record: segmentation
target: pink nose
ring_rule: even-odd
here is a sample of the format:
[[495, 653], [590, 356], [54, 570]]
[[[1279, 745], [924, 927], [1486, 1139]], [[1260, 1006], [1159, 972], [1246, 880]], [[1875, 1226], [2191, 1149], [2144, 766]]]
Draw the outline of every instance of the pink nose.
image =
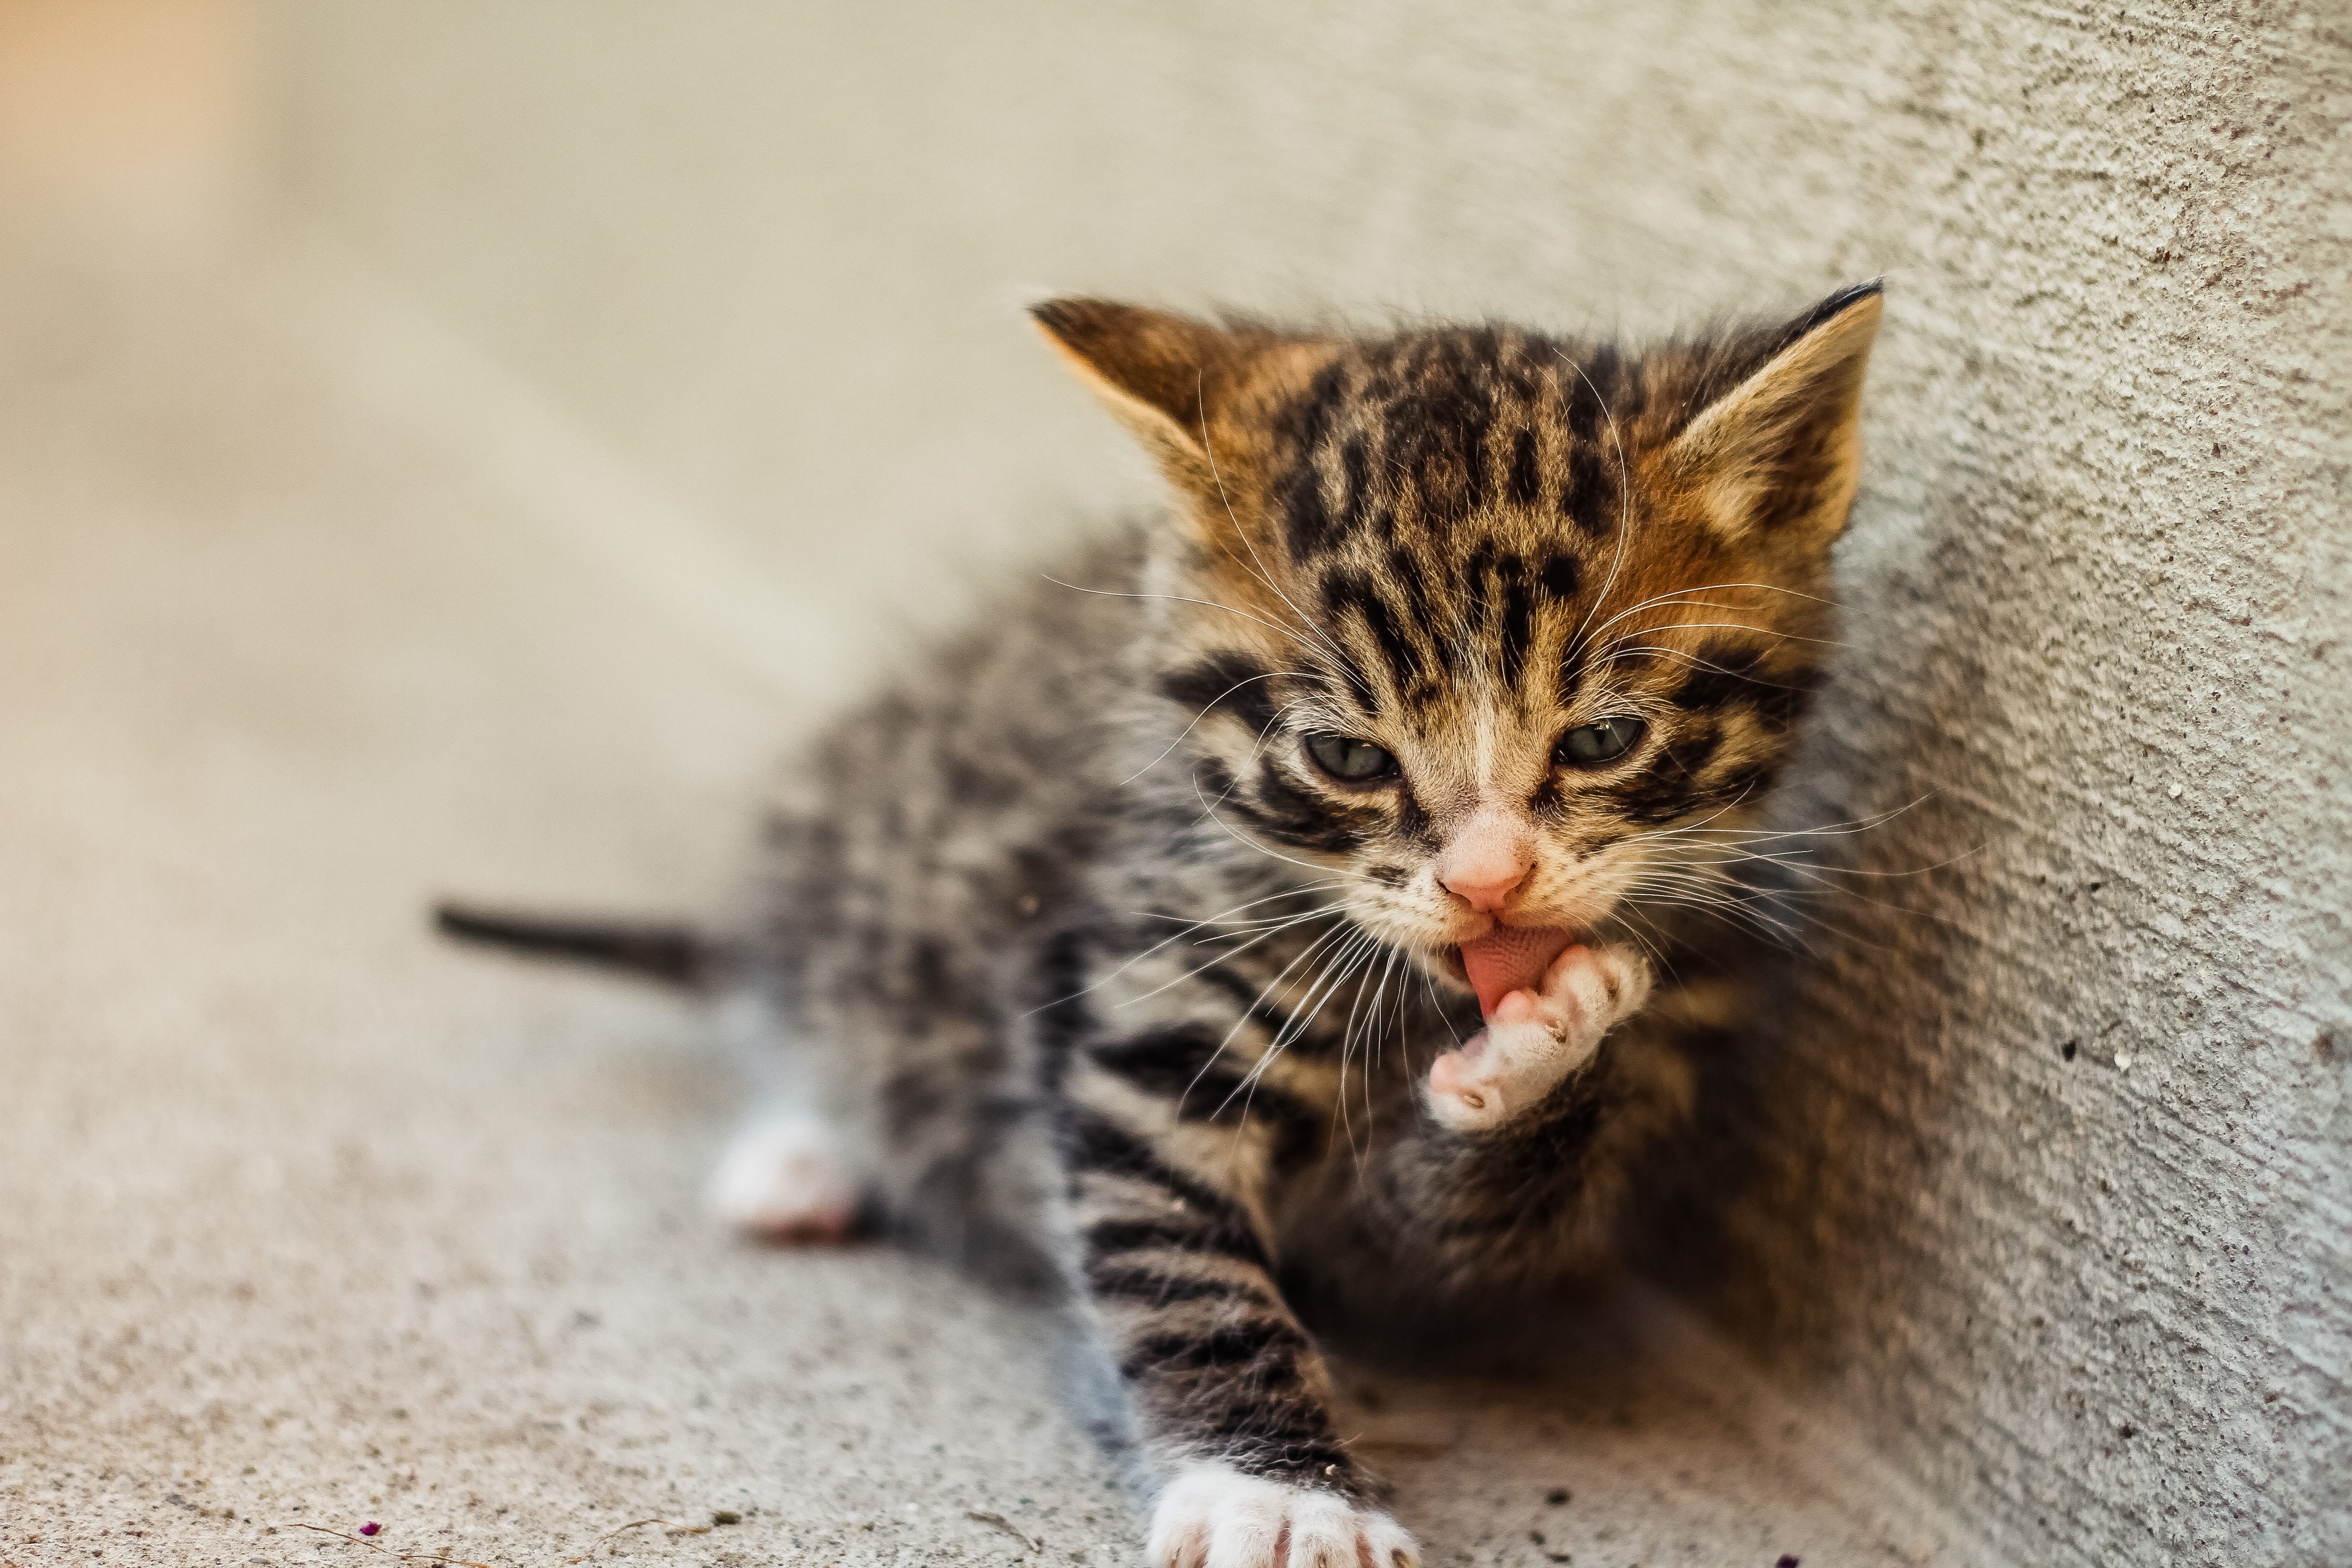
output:
[[1498, 912], [1512, 892], [1526, 879], [1534, 860], [1520, 825], [1497, 812], [1482, 812], [1456, 832], [1441, 855], [1435, 872], [1441, 884], [1477, 911]]
[[1460, 875], [1442, 879], [1444, 887], [1469, 904], [1474, 910], [1494, 912], [1500, 910], [1511, 893], [1525, 879], [1528, 868], [1524, 866], [1492, 876], [1481, 877]]

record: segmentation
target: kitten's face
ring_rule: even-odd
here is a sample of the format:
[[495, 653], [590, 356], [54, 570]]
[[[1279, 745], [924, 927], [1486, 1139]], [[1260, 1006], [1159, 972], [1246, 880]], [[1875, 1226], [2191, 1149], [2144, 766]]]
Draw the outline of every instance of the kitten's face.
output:
[[1162, 692], [1205, 717], [1189, 742], [1203, 805], [1267, 850], [1326, 872], [1358, 924], [1459, 979], [1459, 948], [1503, 924], [1590, 935], [1640, 917], [1627, 904], [1691, 902], [1727, 852], [1710, 845], [1758, 805], [1788, 752], [1825, 636], [1827, 555], [1853, 489], [1853, 399], [1878, 302], [1871, 294], [1790, 329], [1633, 359], [1506, 331], [1427, 332], [1351, 345], [1261, 339], [1245, 375], [1207, 403], [1191, 453], [1170, 458], [1196, 504], [1181, 601]]

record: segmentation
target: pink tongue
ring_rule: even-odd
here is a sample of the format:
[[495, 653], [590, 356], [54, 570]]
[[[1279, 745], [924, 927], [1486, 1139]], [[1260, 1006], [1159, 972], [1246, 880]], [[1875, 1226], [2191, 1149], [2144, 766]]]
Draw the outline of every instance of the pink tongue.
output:
[[1572, 943], [1575, 932], [1563, 929], [1507, 927], [1497, 924], [1487, 935], [1462, 945], [1461, 953], [1467, 977], [1478, 996], [1483, 1016], [1491, 1017], [1500, 1001], [1513, 990], [1532, 989], [1554, 959]]

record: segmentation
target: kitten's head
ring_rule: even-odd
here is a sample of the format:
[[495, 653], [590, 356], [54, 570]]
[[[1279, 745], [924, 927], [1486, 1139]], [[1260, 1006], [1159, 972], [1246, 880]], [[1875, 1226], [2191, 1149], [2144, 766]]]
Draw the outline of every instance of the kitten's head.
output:
[[1843, 290], [1793, 321], [1633, 352], [1498, 327], [1433, 330], [1354, 340], [1201, 321], [1097, 300], [1056, 300], [1034, 311], [1048, 336], [1158, 458], [1178, 492], [1185, 533], [1172, 559], [1162, 693], [1202, 718], [1185, 742], [1203, 805], [1265, 850], [1333, 873], [1358, 923], [1460, 978], [1463, 945], [1492, 949], [1497, 924], [1551, 934], [1507, 943], [1542, 952], [1605, 927], [1629, 900], [1675, 903], [1696, 896], [1706, 842], [1755, 809], [1782, 763], [1825, 647], [1829, 554], [1857, 487], [1859, 395], [1882, 304], [1875, 284]]

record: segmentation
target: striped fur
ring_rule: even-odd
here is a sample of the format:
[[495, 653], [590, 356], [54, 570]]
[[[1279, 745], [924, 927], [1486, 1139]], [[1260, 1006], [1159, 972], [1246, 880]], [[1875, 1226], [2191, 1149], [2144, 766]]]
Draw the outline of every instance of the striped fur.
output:
[[[1177, 500], [1171, 523], [1122, 535], [997, 611], [837, 727], [775, 806], [758, 971], [802, 1098], [840, 1127], [884, 1213], [927, 1242], [1066, 1283], [1104, 1339], [1147, 1452], [1206, 1521], [1226, 1506], [1203, 1474], [1282, 1483], [1369, 1511], [1377, 1489], [1331, 1425], [1328, 1374], [1294, 1302], [1442, 1318], [1452, 1302], [1566, 1278], [1608, 1257], [1638, 1162], [1686, 1115], [1694, 1080], [1675, 1025], [1707, 1014], [1708, 929], [1689, 911], [1724, 875], [1704, 847], [1755, 810], [1785, 759], [1827, 647], [1828, 554], [1854, 490], [1860, 376], [1880, 306], [1875, 287], [1844, 291], [1793, 321], [1633, 352], [1497, 327], [1412, 331], [1362, 341], [1205, 323], [1096, 301], [1058, 301], [1036, 312], [1050, 340], [1161, 460]], [[1444, 1131], [1420, 1097], [1432, 1063], [1481, 1026], [1455, 949], [1484, 923], [1434, 879], [1443, 847], [1479, 810], [1523, 823], [1537, 850], [1516, 907], [1556, 926], [1663, 950], [1683, 980], [1513, 1121], [1474, 1136]], [[1303, 743], [1316, 734], [1361, 738], [1396, 758], [1397, 776], [1350, 784], [1319, 768]], [[1640, 721], [1640, 739], [1604, 766], [1560, 762], [1567, 731], [1619, 718]]]

